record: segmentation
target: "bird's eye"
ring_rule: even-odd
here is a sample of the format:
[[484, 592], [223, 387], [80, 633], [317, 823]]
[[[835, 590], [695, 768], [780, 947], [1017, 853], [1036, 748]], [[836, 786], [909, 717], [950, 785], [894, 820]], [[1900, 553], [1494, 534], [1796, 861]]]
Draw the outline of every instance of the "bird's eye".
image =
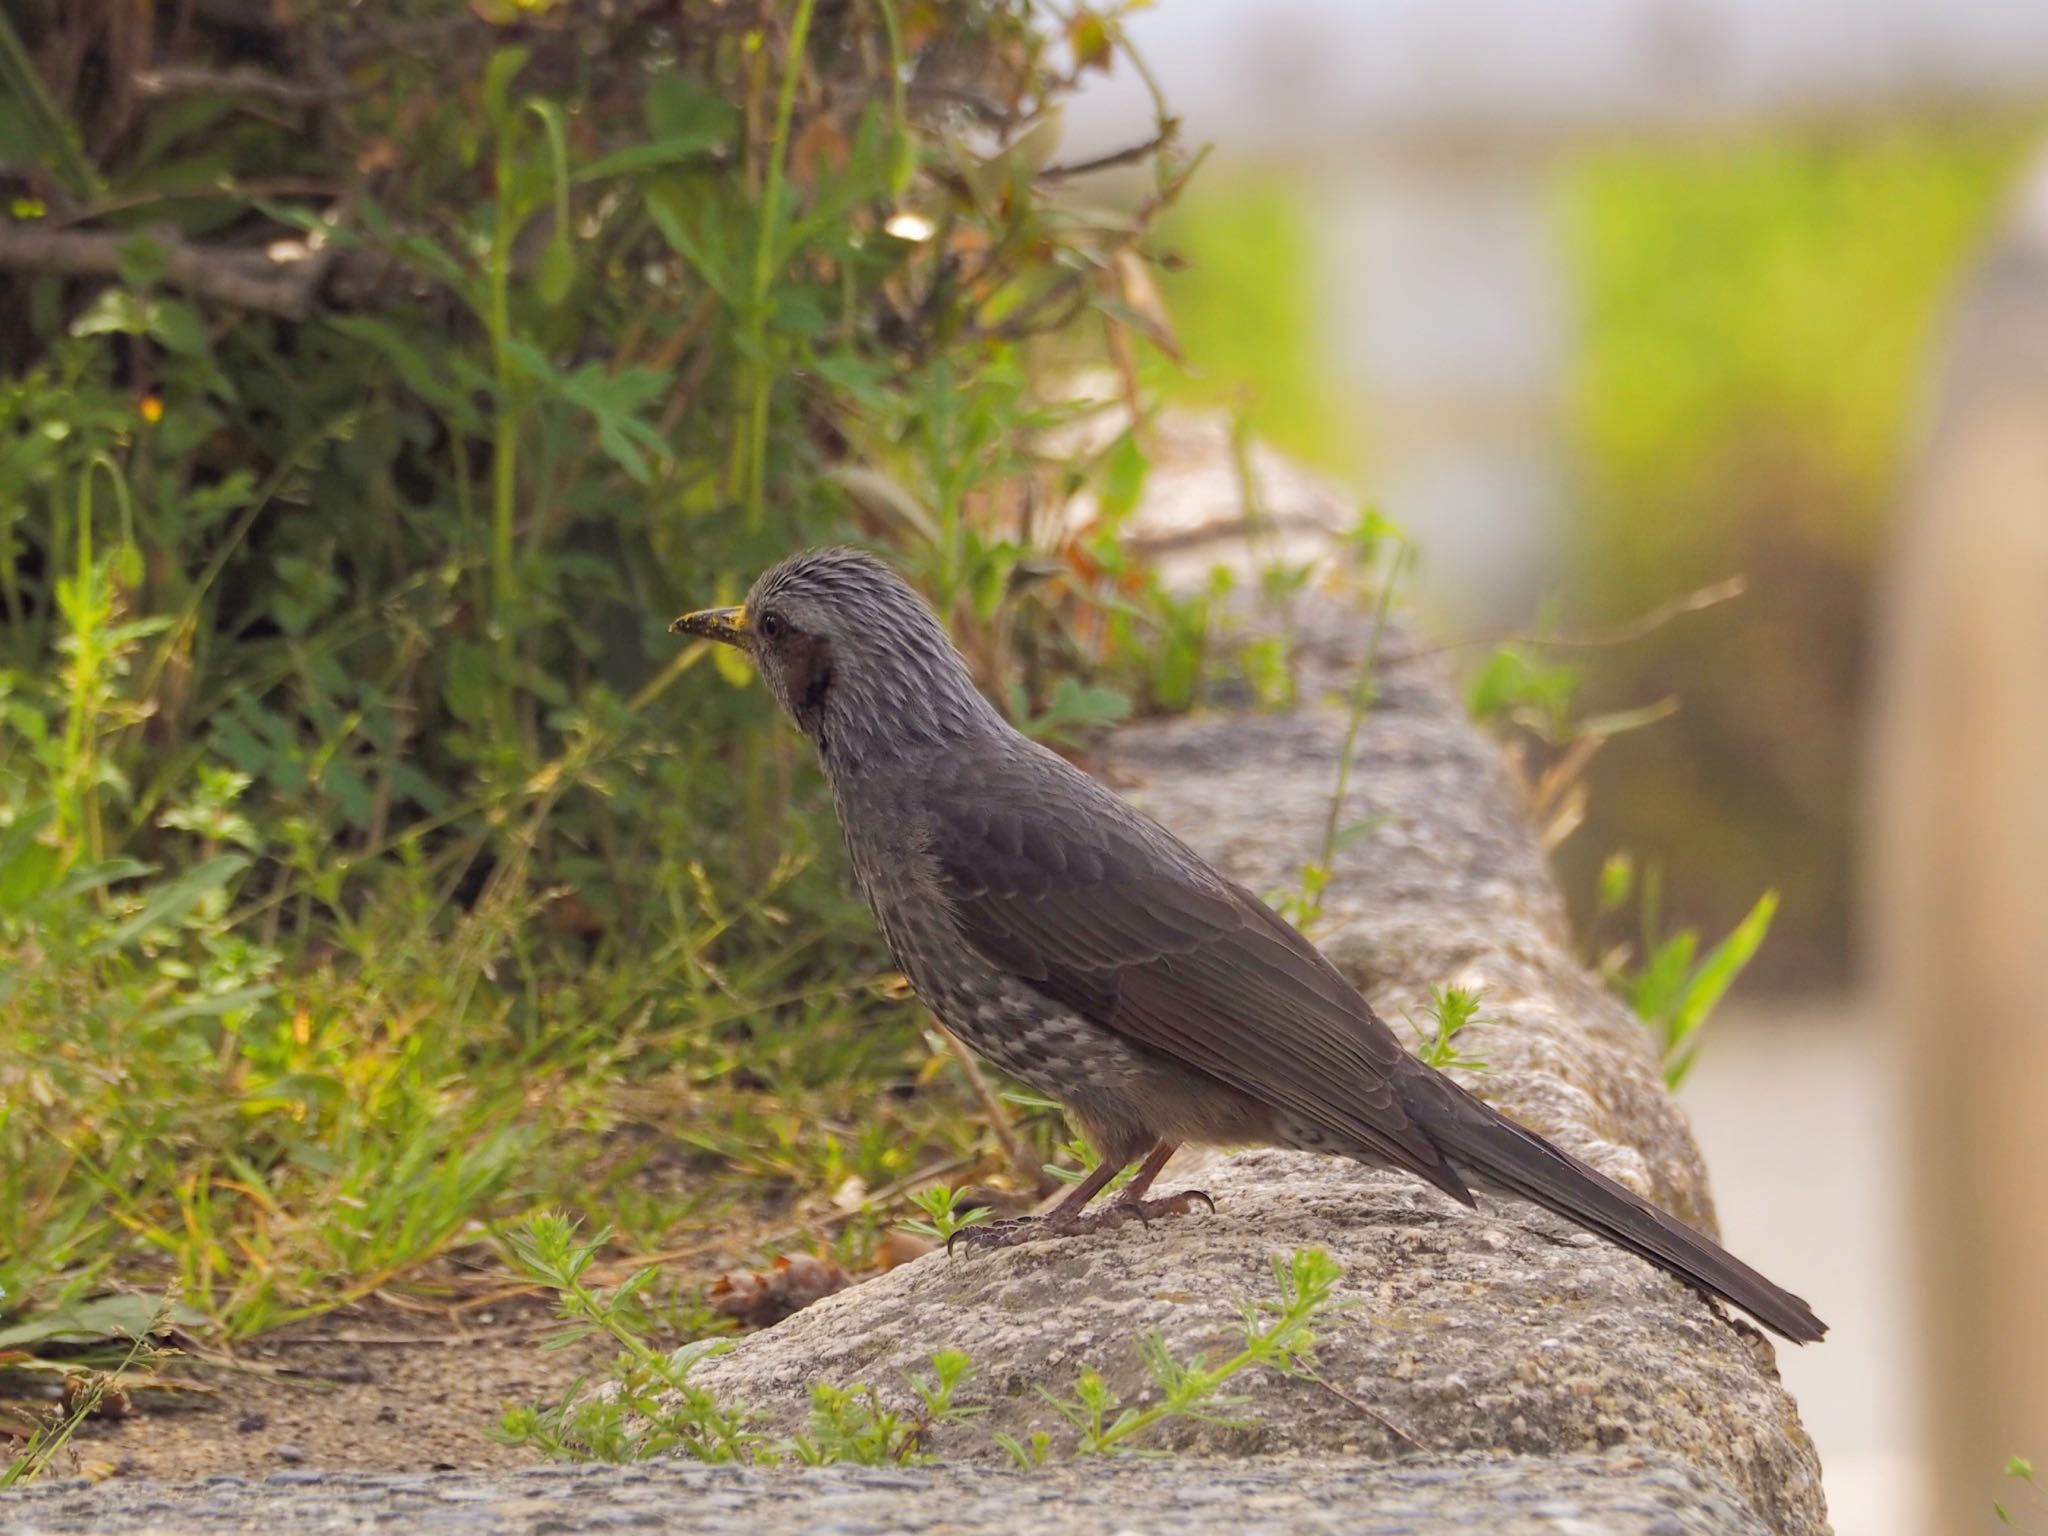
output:
[[769, 611], [761, 615], [760, 630], [764, 637], [772, 641], [779, 639], [787, 632], [788, 627], [787, 622], [779, 612]]

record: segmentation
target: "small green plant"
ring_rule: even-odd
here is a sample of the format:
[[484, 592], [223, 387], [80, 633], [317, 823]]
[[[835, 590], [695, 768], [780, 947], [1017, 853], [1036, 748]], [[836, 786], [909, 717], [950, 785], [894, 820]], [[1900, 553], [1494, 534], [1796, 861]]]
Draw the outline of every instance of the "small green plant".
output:
[[1366, 569], [1378, 571], [1378, 597], [1367, 647], [1345, 699], [1347, 710], [1346, 730], [1317, 857], [1302, 867], [1299, 891], [1275, 897], [1276, 910], [1305, 932], [1320, 922], [1329, 883], [1334, 878], [1337, 855], [1385, 825], [1384, 815], [1345, 822], [1344, 811], [1364, 720], [1378, 699], [1377, 669], [1396, 591], [1413, 569], [1415, 548], [1398, 526], [1376, 510], [1368, 508], [1349, 537]]
[[946, 1245], [957, 1232], [989, 1220], [990, 1212], [987, 1206], [976, 1206], [963, 1210], [959, 1207], [965, 1192], [942, 1184], [912, 1193], [909, 1198], [926, 1215], [923, 1220], [911, 1220], [900, 1223], [903, 1230]]
[[[2032, 1461], [2025, 1456], [2014, 1454], [2008, 1458], [2004, 1468], [2004, 1475], [2023, 1484], [2038, 1501], [2041, 1491]], [[2018, 1523], [2004, 1502], [1994, 1501], [1993, 1508], [1998, 1519], [2007, 1526], [2017, 1527]]]
[[891, 1410], [871, 1387], [814, 1384], [808, 1429], [794, 1437], [773, 1437], [758, 1429], [759, 1415], [744, 1406], [726, 1406], [689, 1378], [699, 1362], [732, 1346], [727, 1339], [697, 1339], [665, 1354], [650, 1341], [650, 1318], [640, 1299], [656, 1271], [644, 1268], [615, 1289], [592, 1285], [589, 1273], [610, 1234], [579, 1242], [575, 1224], [559, 1214], [543, 1214], [505, 1234], [508, 1259], [527, 1277], [555, 1292], [566, 1327], [546, 1347], [563, 1348], [597, 1336], [608, 1337], [622, 1349], [605, 1383], [593, 1392], [581, 1378], [558, 1403], [517, 1408], [506, 1414], [495, 1437], [554, 1459], [627, 1463], [680, 1453], [705, 1462], [883, 1465], [917, 1460], [926, 1434], [937, 1424], [965, 1420], [981, 1410], [957, 1402], [958, 1391], [973, 1373], [971, 1358], [954, 1350], [935, 1353], [929, 1379], [908, 1383], [917, 1405], [906, 1413]]
[[[1057, 1183], [1071, 1187], [1078, 1184], [1097, 1171], [1101, 1161], [1100, 1155], [1085, 1137], [1072, 1135], [1054, 1147], [1059, 1161], [1049, 1161], [1042, 1165], [1043, 1172]], [[1104, 1197], [1119, 1192], [1135, 1174], [1135, 1167], [1127, 1167], [1115, 1174], [1101, 1192]]]
[[[556, 1292], [567, 1327], [550, 1348], [608, 1335], [623, 1351], [602, 1389], [588, 1393], [580, 1380], [558, 1404], [517, 1409], [506, 1415], [496, 1438], [558, 1459], [627, 1462], [675, 1453], [713, 1462], [887, 1465], [917, 1462], [934, 1427], [967, 1422], [986, 1410], [958, 1399], [975, 1372], [969, 1355], [948, 1349], [932, 1355], [930, 1376], [910, 1382], [910, 1406], [894, 1409], [869, 1385], [813, 1384], [807, 1428], [785, 1439], [764, 1433], [755, 1412], [722, 1404], [688, 1379], [698, 1362], [730, 1345], [720, 1340], [696, 1340], [664, 1356], [649, 1343], [634, 1299], [648, 1282], [645, 1270], [612, 1291], [593, 1286], [587, 1277], [604, 1238], [578, 1242], [573, 1222], [546, 1214], [505, 1235], [509, 1257], [528, 1277]], [[1177, 1418], [1227, 1424], [1244, 1399], [1225, 1390], [1234, 1379], [1261, 1368], [1315, 1380], [1316, 1328], [1338, 1307], [1332, 1298], [1343, 1268], [1322, 1249], [1305, 1249], [1272, 1261], [1278, 1298], [1243, 1304], [1243, 1347], [1222, 1361], [1175, 1358], [1156, 1334], [1135, 1345], [1157, 1390], [1156, 1401], [1124, 1404], [1095, 1367], [1084, 1368], [1067, 1397], [1040, 1391], [1074, 1433], [1069, 1455], [1127, 1455], [1158, 1425]], [[1060, 1454], [1059, 1437], [1047, 1430], [1020, 1437], [998, 1432], [996, 1442], [1021, 1466], [1040, 1466]], [[923, 1205], [937, 1225], [952, 1203], [934, 1198]]]
[[727, 1340], [695, 1340], [666, 1355], [650, 1343], [637, 1299], [657, 1273], [645, 1268], [609, 1290], [589, 1283], [588, 1274], [610, 1233], [579, 1243], [575, 1224], [557, 1213], [537, 1215], [505, 1236], [506, 1253], [515, 1268], [555, 1293], [566, 1328], [546, 1343], [550, 1350], [568, 1347], [601, 1334], [621, 1347], [605, 1391], [586, 1396], [582, 1378], [554, 1406], [518, 1408], [507, 1413], [497, 1436], [506, 1443], [530, 1447], [553, 1459], [626, 1463], [679, 1452], [706, 1463], [760, 1460], [767, 1441], [750, 1427], [754, 1415], [745, 1409], [728, 1409], [688, 1379], [698, 1362], [731, 1346]]
[[[1221, 1362], [1211, 1363], [1206, 1356], [1176, 1360], [1156, 1333], [1138, 1342], [1139, 1353], [1158, 1391], [1158, 1399], [1143, 1406], [1123, 1402], [1095, 1367], [1084, 1368], [1069, 1396], [1042, 1394], [1075, 1433], [1075, 1456], [1127, 1454], [1141, 1449], [1137, 1442], [1164, 1422], [1182, 1418], [1229, 1425], [1245, 1422], [1230, 1415], [1246, 1398], [1224, 1390], [1233, 1379], [1260, 1368], [1304, 1377], [1314, 1370], [1315, 1327], [1333, 1310], [1332, 1294], [1344, 1271], [1323, 1249], [1298, 1249], [1285, 1262], [1276, 1255], [1273, 1264], [1279, 1299], [1244, 1303], [1244, 1348]], [[1054, 1451], [1054, 1438], [1040, 1431], [1025, 1439], [1001, 1433], [995, 1439], [1020, 1467], [1042, 1466]]]
[[1776, 891], [1766, 891], [1730, 933], [1701, 955], [1699, 933], [1690, 927], [1665, 937], [1661, 932], [1661, 871], [1653, 863], [1638, 877], [1634, 859], [1625, 852], [1611, 855], [1602, 866], [1594, 931], [1597, 936], [1599, 920], [1621, 910], [1640, 886], [1641, 919], [1639, 951], [1626, 944], [1615, 945], [1599, 959], [1599, 968], [1611, 987], [1627, 1000], [1657, 1040], [1668, 1087], [1680, 1087], [1696, 1062], [1701, 1028], [1762, 945], [1779, 905]]
[[793, 1458], [809, 1466], [848, 1463], [867, 1466], [914, 1463], [922, 1459], [921, 1447], [928, 1430], [943, 1423], [964, 1421], [984, 1410], [956, 1403], [957, 1390], [973, 1375], [972, 1359], [959, 1351], [941, 1351], [932, 1356], [933, 1377], [911, 1384], [918, 1405], [906, 1414], [886, 1408], [873, 1388], [862, 1386], [845, 1388], [822, 1384], [814, 1386], [809, 1432], [794, 1437], [789, 1451]]
[[1486, 1070], [1486, 1062], [1463, 1051], [1456, 1043], [1458, 1035], [1476, 1019], [1484, 992], [1438, 985], [1431, 989], [1429, 1004], [1423, 1009], [1427, 1024], [1408, 1019], [1418, 1038], [1418, 1056], [1428, 1066], [1439, 1069], [1456, 1068], [1474, 1071]]
[[1129, 717], [1131, 703], [1125, 694], [1112, 689], [1086, 684], [1073, 676], [1060, 677], [1044, 709], [1034, 711], [1021, 684], [1011, 685], [1011, 715], [1019, 730], [1036, 740], [1057, 744], [1081, 743]]
[[19, 1452], [0, 1470], [0, 1490], [25, 1484], [44, 1473], [86, 1421], [99, 1411], [108, 1398], [122, 1393], [124, 1380], [133, 1372], [154, 1370], [166, 1353], [152, 1341], [169, 1326], [178, 1306], [174, 1288], [158, 1302], [148, 1322], [134, 1334], [126, 1350], [110, 1369], [71, 1373], [67, 1377], [62, 1409], [52, 1422], [35, 1425]]

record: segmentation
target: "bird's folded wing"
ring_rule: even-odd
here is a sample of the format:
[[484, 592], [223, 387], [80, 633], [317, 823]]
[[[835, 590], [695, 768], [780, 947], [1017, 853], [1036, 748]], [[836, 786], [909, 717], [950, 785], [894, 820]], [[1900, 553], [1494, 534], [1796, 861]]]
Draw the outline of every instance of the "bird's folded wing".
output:
[[1469, 1203], [1469, 1192], [1433, 1141], [1411, 1118], [1396, 1082], [1413, 1061], [1355, 990], [1302, 936], [1245, 889], [1221, 877], [1179, 841], [1062, 760], [1024, 744], [1002, 744], [950, 762], [925, 786], [933, 854], [961, 936], [988, 961], [1094, 1023], [1141, 1043], [1327, 1132], [1333, 1146], [1375, 1152]]

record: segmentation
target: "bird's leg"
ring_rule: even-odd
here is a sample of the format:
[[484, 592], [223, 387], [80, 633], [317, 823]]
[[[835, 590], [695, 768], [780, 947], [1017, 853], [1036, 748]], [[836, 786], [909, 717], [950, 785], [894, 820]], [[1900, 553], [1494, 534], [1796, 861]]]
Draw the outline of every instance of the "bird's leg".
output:
[[1127, 1211], [1147, 1221], [1156, 1216], [1189, 1214], [1198, 1201], [1213, 1213], [1214, 1201], [1204, 1190], [1186, 1190], [1156, 1199], [1145, 1199], [1145, 1193], [1177, 1149], [1177, 1145], [1162, 1140], [1154, 1147], [1116, 1198], [1111, 1208]]
[[947, 1241], [947, 1251], [951, 1254], [956, 1243], [964, 1243], [970, 1248], [993, 1248], [1011, 1246], [1041, 1232], [1063, 1234], [1083, 1230], [1080, 1224], [1086, 1219], [1085, 1207], [1122, 1169], [1104, 1159], [1050, 1210], [1041, 1215], [1020, 1216], [956, 1230]]
[[1062, 1226], [1079, 1220], [1090, 1202], [1122, 1169], [1123, 1165], [1111, 1164], [1104, 1159], [1066, 1194], [1044, 1217], [1047, 1222]]
[[1198, 1200], [1213, 1211], [1213, 1202], [1205, 1192], [1189, 1191], [1150, 1201], [1142, 1197], [1174, 1151], [1175, 1145], [1161, 1140], [1145, 1158], [1124, 1190], [1112, 1202], [1091, 1212], [1086, 1208], [1091, 1200], [1120, 1172], [1122, 1166], [1103, 1161], [1043, 1216], [1025, 1216], [957, 1230], [947, 1243], [949, 1253], [957, 1241], [974, 1248], [1008, 1247], [1036, 1236], [1071, 1236], [1112, 1229], [1134, 1218], [1148, 1222], [1155, 1216], [1187, 1214]]

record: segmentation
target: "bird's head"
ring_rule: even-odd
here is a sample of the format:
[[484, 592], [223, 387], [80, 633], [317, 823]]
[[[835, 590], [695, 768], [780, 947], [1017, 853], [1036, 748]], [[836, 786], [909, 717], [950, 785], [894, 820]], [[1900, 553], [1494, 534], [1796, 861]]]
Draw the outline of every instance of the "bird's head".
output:
[[1002, 726], [1001, 718], [983, 698], [940, 621], [919, 595], [888, 564], [855, 549], [828, 548], [803, 552], [778, 563], [755, 582], [742, 606], [687, 613], [670, 626], [672, 633], [706, 638], [740, 648], [752, 656], [769, 688], [801, 730], [815, 742], [829, 769], [840, 770]]

